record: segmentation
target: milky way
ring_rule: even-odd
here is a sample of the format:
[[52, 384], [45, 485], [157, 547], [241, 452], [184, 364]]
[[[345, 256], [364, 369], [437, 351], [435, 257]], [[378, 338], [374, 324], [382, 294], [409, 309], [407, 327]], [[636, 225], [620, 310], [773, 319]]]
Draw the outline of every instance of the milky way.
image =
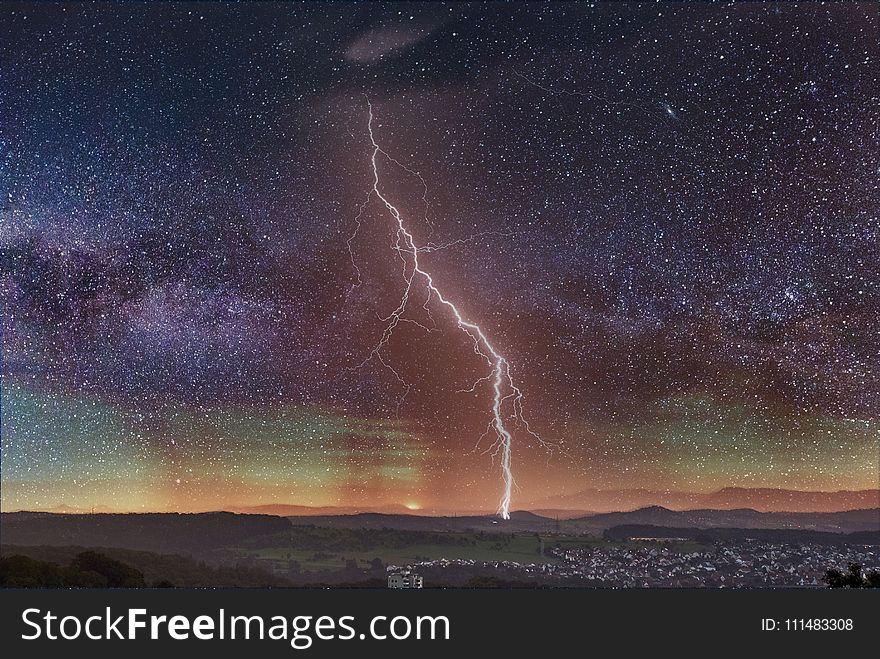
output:
[[[877, 488], [880, 445], [880, 85], [878, 81], [878, 6], [874, 3], [387, 5], [374, 3], [70, 5], [4, 3], [0, 8], [0, 294], [3, 306], [2, 506], [16, 508], [202, 509], [274, 503], [494, 511], [498, 471], [473, 442], [485, 430], [486, 391], [467, 391], [483, 374], [466, 337], [404, 324], [383, 350], [412, 389], [401, 406], [399, 382], [384, 368], [356, 368], [383, 336], [382, 315], [399, 302], [400, 261], [393, 258], [394, 229], [381, 202], [363, 203], [372, 177], [363, 95], [373, 103], [383, 148], [431, 183], [426, 191], [407, 171], [388, 171], [382, 183], [419, 245], [450, 245], [424, 254], [444, 292], [514, 366], [537, 433], [566, 450], [553, 456], [528, 436], [518, 446], [515, 506], [540, 506], [543, 500], [592, 488], [649, 488], [702, 492], [730, 486], [820, 490]], [[348, 246], [355, 216], [372, 228]]]

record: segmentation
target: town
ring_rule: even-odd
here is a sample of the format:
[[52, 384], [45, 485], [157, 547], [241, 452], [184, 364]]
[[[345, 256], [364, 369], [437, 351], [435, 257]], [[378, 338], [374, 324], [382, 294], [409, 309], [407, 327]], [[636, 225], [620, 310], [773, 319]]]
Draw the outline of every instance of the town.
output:
[[[491, 584], [487, 579], [503, 580], [506, 585], [526, 585], [540, 587], [624, 587], [628, 588], [681, 587], [735, 588], [750, 587], [824, 587], [823, 576], [829, 568], [845, 569], [850, 562], [860, 565], [867, 571], [880, 569], [880, 548], [873, 546], [835, 546], [812, 544], [798, 545], [752, 541], [720, 543], [705, 551], [681, 552], [661, 542], [654, 546], [633, 547], [609, 545], [586, 548], [567, 549], [549, 548], [545, 562], [523, 563], [512, 561], [483, 562], [459, 559], [443, 559], [424, 561], [408, 566], [388, 566], [389, 573], [405, 570], [423, 575], [425, 587], [450, 584], [479, 586]], [[471, 578], [462, 582], [462, 576], [470, 574]]]

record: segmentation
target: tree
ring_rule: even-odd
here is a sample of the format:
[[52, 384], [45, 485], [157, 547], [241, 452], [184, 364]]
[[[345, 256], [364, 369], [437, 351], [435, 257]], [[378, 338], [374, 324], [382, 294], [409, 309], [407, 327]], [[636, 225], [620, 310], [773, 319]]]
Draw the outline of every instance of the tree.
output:
[[843, 573], [836, 569], [828, 569], [825, 574], [823, 580], [829, 588], [840, 588], [845, 586], [845, 582]]
[[836, 569], [828, 569], [825, 574], [823, 580], [829, 588], [871, 588], [880, 587], [880, 573], [876, 570], [871, 570], [866, 573], [862, 574], [862, 566], [856, 563], [850, 563], [846, 574]]
[[14, 555], [0, 558], [0, 586], [9, 587], [59, 587], [63, 585], [64, 580], [62, 572], [56, 565], [42, 561], [38, 561], [25, 556]]
[[91, 572], [103, 576], [106, 580], [106, 585], [110, 587], [142, 587], [146, 586], [143, 574], [138, 570], [98, 552], [86, 551], [77, 555], [71, 563], [71, 568], [81, 572]]
[[848, 572], [845, 576], [845, 586], [852, 588], [858, 588], [863, 587], [864, 584], [862, 574], [862, 569], [861, 565], [854, 563], [850, 563], [848, 566]]
[[63, 567], [44, 561], [36, 560], [26, 556], [14, 555], [0, 559], [0, 586], [37, 588], [46, 587], [106, 587], [109, 583], [105, 576], [93, 570], [84, 570], [74, 566]]

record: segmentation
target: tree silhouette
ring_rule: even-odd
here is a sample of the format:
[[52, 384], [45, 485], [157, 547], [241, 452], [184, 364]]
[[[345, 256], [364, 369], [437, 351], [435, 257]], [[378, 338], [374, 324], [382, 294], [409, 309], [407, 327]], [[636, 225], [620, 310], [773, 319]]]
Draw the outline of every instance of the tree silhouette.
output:
[[79, 571], [96, 573], [104, 577], [109, 587], [141, 587], [145, 586], [143, 573], [123, 563], [98, 552], [86, 551], [77, 555], [71, 563], [71, 568]]
[[863, 587], [864, 583], [861, 564], [851, 563], [848, 566], [848, 572], [845, 578], [845, 586], [853, 588], [858, 588]]
[[824, 575], [823, 580], [829, 588], [873, 588], [880, 587], [880, 573], [875, 570], [871, 570], [863, 574], [861, 565], [856, 563], [849, 563], [847, 572], [844, 573], [837, 569], [828, 569]]
[[823, 580], [829, 588], [840, 588], [845, 586], [843, 573], [837, 569], [828, 569], [824, 575]]

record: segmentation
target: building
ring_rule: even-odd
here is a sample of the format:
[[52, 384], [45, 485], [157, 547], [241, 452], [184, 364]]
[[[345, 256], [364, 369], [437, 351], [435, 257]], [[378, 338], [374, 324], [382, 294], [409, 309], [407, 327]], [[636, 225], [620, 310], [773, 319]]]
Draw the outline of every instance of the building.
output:
[[415, 588], [419, 589], [423, 588], [423, 581], [422, 577], [414, 574], [407, 570], [392, 573], [388, 575], [388, 588], [395, 589], [406, 589]]

